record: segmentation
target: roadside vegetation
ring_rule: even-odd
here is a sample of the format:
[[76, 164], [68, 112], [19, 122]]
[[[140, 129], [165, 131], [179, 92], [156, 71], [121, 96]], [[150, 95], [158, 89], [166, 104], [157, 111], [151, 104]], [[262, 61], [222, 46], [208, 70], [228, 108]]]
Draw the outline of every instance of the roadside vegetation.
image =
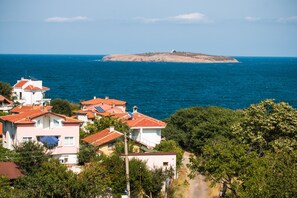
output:
[[168, 119], [168, 125], [163, 134], [168, 139], [172, 139], [176, 141], [181, 145], [183, 149], [193, 152], [195, 154], [191, 159], [190, 167], [192, 171], [192, 176], [199, 173], [204, 174], [213, 185], [222, 184], [221, 197], [295, 197], [297, 194], [297, 187], [296, 183], [297, 173], [297, 111], [288, 104], [283, 102], [277, 103], [272, 100], [265, 100], [246, 109], [241, 111], [234, 111], [217, 107], [196, 107], [184, 109], [178, 111]]

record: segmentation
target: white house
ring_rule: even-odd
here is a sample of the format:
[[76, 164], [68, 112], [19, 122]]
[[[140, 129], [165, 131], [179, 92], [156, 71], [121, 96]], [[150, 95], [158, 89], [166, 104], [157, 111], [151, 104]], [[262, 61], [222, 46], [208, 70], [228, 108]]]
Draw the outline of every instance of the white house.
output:
[[51, 153], [53, 157], [58, 158], [62, 163], [69, 164], [78, 164], [77, 155], [79, 151], [79, 128], [81, 121], [67, 117], [63, 115], [58, 114], [46, 111], [42, 111], [37, 109], [38, 110], [30, 110], [17, 114], [4, 116], [0, 117], [0, 121], [2, 122], [3, 126], [2, 133], [3, 131], [3, 136], [2, 141], [3, 147], [12, 150], [15, 148], [12, 146], [17, 146], [24, 142], [29, 141], [35, 141], [45, 145], [49, 148]]
[[0, 96], [0, 111], [7, 112], [13, 108], [13, 102], [9, 100], [5, 97], [1, 95]]
[[137, 112], [137, 107], [134, 107], [133, 112], [134, 113], [127, 113], [127, 116], [123, 116], [122, 118], [125, 123], [129, 126], [131, 131], [130, 134], [130, 138], [150, 147], [154, 147], [161, 142], [161, 130], [165, 128], [166, 127], [166, 123], [156, 119]]
[[152, 152], [150, 153], [129, 153], [128, 155], [128, 159], [130, 160], [134, 158], [144, 161], [147, 165], [149, 169], [152, 169], [161, 168], [164, 170], [168, 170], [172, 169], [174, 174], [174, 178], [176, 179], [177, 178], [176, 159], [176, 153], [174, 152]]
[[42, 81], [41, 80], [37, 80], [27, 79], [21, 78], [21, 80], [18, 80], [16, 84], [13, 87], [13, 95], [16, 97], [15, 102], [19, 102], [20, 104], [27, 105], [34, 105], [38, 104], [39, 105], [43, 105], [47, 102], [50, 102], [50, 99], [46, 99], [45, 96], [45, 92], [49, 90], [50, 89], [42, 85]]

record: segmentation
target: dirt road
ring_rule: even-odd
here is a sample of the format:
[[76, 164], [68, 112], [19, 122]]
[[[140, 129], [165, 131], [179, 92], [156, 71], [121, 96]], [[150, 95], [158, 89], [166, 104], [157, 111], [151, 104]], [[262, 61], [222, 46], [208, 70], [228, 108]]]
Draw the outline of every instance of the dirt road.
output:
[[[200, 175], [197, 175], [195, 178], [191, 179], [189, 179], [189, 190], [187, 194], [188, 194], [186, 198], [208, 198], [209, 192], [208, 193], [209, 189], [207, 183], [206, 184], [204, 176]], [[183, 165], [185, 165], [189, 163], [189, 161], [190, 153], [185, 152], [183, 156]], [[187, 168], [188, 173], [190, 173], [190, 170]]]

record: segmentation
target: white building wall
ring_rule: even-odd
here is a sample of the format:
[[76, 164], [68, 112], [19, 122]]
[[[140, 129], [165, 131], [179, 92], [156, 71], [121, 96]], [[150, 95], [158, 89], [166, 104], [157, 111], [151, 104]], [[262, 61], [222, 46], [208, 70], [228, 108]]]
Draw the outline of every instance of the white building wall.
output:
[[130, 156], [128, 157], [129, 159], [130, 160], [134, 158], [144, 161], [150, 169], [162, 168], [164, 170], [172, 168], [174, 172], [174, 178], [178, 177], [177, 176], [176, 167], [176, 155], [148, 155], [147, 153], [144, 155]]

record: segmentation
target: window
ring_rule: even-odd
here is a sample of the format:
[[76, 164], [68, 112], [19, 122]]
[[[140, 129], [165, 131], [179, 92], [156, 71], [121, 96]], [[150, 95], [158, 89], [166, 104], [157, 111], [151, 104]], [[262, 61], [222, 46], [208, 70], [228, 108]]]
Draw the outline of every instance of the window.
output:
[[54, 119], [53, 122], [54, 120], [54, 126], [59, 126], [60, 124], [58, 120]]
[[65, 137], [64, 142], [64, 146], [74, 146], [74, 137]]
[[168, 162], [163, 162], [163, 167], [168, 167]]
[[32, 137], [23, 137], [22, 141], [23, 143], [26, 142], [32, 141]]

